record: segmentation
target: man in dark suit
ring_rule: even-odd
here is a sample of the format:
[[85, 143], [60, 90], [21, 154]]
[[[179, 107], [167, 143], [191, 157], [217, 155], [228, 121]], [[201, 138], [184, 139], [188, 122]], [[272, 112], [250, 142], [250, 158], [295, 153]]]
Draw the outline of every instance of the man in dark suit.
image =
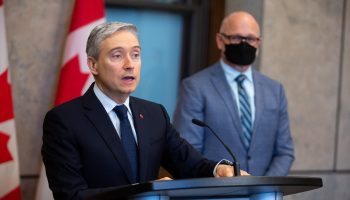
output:
[[223, 20], [220, 31], [216, 36], [217, 47], [222, 52], [220, 61], [183, 81], [181, 87], [178, 101], [174, 116], [174, 125], [184, 138], [206, 157], [213, 160], [223, 157], [229, 157], [228, 152], [208, 130], [191, 124], [191, 119], [195, 118], [206, 122], [226, 143], [235, 154], [240, 164], [242, 169], [253, 175], [282, 176], [287, 175], [294, 159], [293, 145], [290, 131], [287, 107], [287, 102], [283, 86], [278, 82], [269, 78], [252, 68], [252, 64], [258, 52], [261, 40], [259, 26], [253, 16], [245, 12], [233, 12]]
[[80, 199], [109, 187], [156, 180], [160, 166], [164, 166], [176, 178], [206, 177], [215, 176], [220, 177], [233, 175], [233, 170], [231, 166], [211, 161], [204, 158], [190, 145], [182, 139], [169, 121], [168, 114], [162, 105], [129, 96], [137, 87], [140, 78], [141, 54], [141, 49], [137, 35], [136, 27], [130, 24], [116, 22], [112, 23], [104, 23], [94, 28], [88, 38], [86, 50], [88, 57], [88, 66], [95, 79], [94, 83], [83, 96], [54, 108], [47, 113], [43, 125], [43, 139], [42, 154], [50, 187], [53, 192], [55, 199]]

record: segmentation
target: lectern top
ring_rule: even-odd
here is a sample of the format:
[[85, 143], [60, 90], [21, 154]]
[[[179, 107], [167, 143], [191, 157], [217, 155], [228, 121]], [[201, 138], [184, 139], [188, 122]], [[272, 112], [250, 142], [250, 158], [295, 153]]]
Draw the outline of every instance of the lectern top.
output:
[[131, 185], [127, 186], [117, 187], [114, 189], [97, 195], [90, 199], [96, 199], [94, 200], [102, 199], [106, 200], [111, 199], [124, 199], [131, 196], [149, 196], [160, 195], [178, 198], [184, 197], [189, 198], [198, 198], [202, 197], [209, 198], [225, 198], [229, 197], [233, 198], [244, 197], [248, 197], [255, 194], [271, 192], [278, 192], [287, 195], [304, 192], [322, 187], [322, 179], [314, 177], [298, 177], [294, 176], [280, 177], [254, 176], [242, 176], [238, 177], [218, 178], [206, 178], [186, 179], [166, 181], [155, 181]]

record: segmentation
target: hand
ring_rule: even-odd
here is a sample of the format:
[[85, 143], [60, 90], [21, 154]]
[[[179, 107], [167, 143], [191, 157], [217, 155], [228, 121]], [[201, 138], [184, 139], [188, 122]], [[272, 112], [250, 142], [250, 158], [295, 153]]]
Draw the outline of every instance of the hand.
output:
[[[216, 176], [214, 177], [232, 177], [236, 174], [234, 174], [233, 166], [223, 164], [219, 164], [217, 167], [216, 172]], [[241, 176], [249, 176], [250, 174], [243, 170], [240, 170]]]
[[159, 181], [170, 180], [174, 180], [172, 178], [168, 177], [165, 177], [161, 178], [154, 181]]

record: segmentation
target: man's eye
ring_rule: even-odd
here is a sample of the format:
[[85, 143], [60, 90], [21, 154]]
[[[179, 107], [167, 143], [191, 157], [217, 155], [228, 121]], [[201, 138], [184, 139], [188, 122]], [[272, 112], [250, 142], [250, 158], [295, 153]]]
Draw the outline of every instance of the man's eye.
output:
[[253, 42], [257, 39], [252, 37], [248, 37], [245, 39], [249, 42]]
[[122, 56], [118, 54], [113, 54], [112, 57], [115, 58], [120, 58]]
[[140, 57], [140, 53], [136, 52], [134, 53], [132, 53], [131, 57], [134, 59], [138, 59]]
[[111, 54], [111, 59], [114, 60], [121, 60], [123, 58], [122, 54]]
[[238, 36], [231, 36], [231, 38], [230, 39], [234, 41], [241, 41], [242, 37]]

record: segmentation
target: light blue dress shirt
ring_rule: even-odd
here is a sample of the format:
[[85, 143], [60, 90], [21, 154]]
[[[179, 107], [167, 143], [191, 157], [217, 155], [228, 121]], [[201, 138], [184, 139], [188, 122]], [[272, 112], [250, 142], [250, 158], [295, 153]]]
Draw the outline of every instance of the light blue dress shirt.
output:
[[[252, 113], [252, 122], [254, 122], [255, 116], [255, 105], [254, 96], [255, 94], [254, 89], [254, 85], [251, 66], [244, 72], [242, 73], [238, 71], [232, 67], [228, 65], [227, 65], [221, 58], [220, 63], [224, 72], [226, 79], [231, 89], [232, 93], [234, 96], [233, 98], [235, 99], [237, 107], [238, 108], [240, 107], [239, 103], [238, 94], [238, 85], [236, 81], [235, 82], [235, 78], [241, 74], [242, 74], [246, 75], [247, 79], [243, 82], [243, 86], [245, 89], [249, 98], [250, 105]], [[241, 116], [240, 109], [238, 109], [239, 113]]]

